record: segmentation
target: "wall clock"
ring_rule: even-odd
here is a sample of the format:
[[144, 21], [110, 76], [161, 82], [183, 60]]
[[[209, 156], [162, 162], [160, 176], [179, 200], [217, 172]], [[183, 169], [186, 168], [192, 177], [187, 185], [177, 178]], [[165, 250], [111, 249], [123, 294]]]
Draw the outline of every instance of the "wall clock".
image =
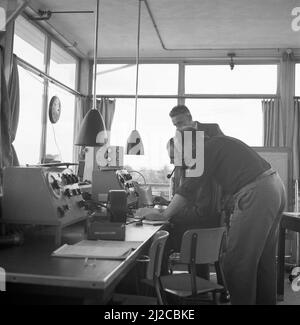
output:
[[60, 100], [57, 96], [53, 96], [50, 101], [49, 106], [49, 118], [52, 124], [56, 123], [59, 120], [61, 112], [61, 104]]

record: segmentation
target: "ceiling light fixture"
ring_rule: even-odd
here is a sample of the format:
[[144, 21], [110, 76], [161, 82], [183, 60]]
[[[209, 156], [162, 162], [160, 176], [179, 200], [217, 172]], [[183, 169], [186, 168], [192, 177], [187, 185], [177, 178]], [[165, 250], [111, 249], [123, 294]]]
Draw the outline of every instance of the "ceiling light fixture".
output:
[[93, 78], [93, 105], [92, 107], [85, 116], [81, 124], [79, 132], [75, 144], [80, 146], [84, 146], [95, 147], [104, 145], [107, 141], [107, 137], [105, 124], [102, 116], [97, 109], [96, 94], [96, 83], [97, 61], [98, 35], [99, 15], [99, 0], [95, 0], [97, 1], [97, 6], [95, 15], [95, 28], [94, 51], [94, 55]]
[[140, 31], [141, 9], [141, 0], [138, 0], [138, 23], [137, 42], [136, 63], [136, 83], [135, 104], [135, 120], [134, 129], [129, 136], [127, 141], [126, 152], [129, 155], [143, 155], [144, 153], [144, 149], [142, 140], [140, 135], [136, 128], [137, 122], [137, 116], [138, 98], [138, 94], [139, 72], [139, 61], [140, 39]]

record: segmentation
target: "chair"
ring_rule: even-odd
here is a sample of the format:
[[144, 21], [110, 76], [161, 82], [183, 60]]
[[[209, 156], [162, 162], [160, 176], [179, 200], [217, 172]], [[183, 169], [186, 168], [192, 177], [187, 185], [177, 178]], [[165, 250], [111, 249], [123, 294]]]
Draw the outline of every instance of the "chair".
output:
[[[160, 277], [161, 288], [162, 290], [183, 300], [194, 301], [200, 300], [201, 294], [212, 293], [213, 298], [211, 302], [217, 304], [216, 293], [226, 291], [226, 285], [222, 268], [220, 261], [222, 252], [223, 241], [225, 238], [225, 227], [220, 227], [218, 228], [194, 229], [186, 231], [183, 235], [180, 252], [180, 264], [187, 264], [188, 273], [182, 273], [166, 275]], [[216, 272], [219, 276], [219, 284], [202, 278], [196, 275], [196, 264], [213, 264], [215, 265]]]
[[[158, 304], [162, 305], [164, 302], [162, 295], [161, 287], [160, 282], [160, 277], [161, 267], [165, 245], [167, 240], [169, 236], [169, 232], [163, 230], [159, 230], [153, 237], [151, 245], [149, 249], [148, 256], [142, 256], [137, 262], [147, 262], [146, 275], [146, 282], [151, 283], [155, 290], [156, 295]], [[119, 295], [114, 295], [113, 300], [118, 301], [119, 300], [121, 304], [127, 305], [136, 304], [154, 304], [150, 302], [151, 297], [140, 296], [134, 295]]]

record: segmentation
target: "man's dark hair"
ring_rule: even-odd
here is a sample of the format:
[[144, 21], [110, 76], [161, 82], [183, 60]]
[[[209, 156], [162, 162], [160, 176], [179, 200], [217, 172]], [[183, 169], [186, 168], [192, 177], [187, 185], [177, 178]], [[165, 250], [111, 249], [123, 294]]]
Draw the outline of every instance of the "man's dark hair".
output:
[[180, 114], [187, 114], [191, 116], [191, 114], [188, 108], [184, 105], [176, 105], [178, 106], [173, 107], [169, 114], [169, 115], [171, 118]]

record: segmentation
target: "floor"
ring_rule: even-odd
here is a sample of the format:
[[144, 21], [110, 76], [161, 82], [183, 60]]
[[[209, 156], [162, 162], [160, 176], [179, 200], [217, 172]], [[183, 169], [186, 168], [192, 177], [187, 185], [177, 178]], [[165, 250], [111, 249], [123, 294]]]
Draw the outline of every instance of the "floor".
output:
[[[299, 278], [298, 288], [299, 290], [297, 291], [293, 291], [291, 283], [288, 278], [290, 273], [291, 272], [287, 272], [285, 273], [284, 290], [284, 299], [283, 301], [279, 301], [278, 300], [277, 305], [300, 305], [300, 280]], [[215, 273], [211, 273], [211, 278], [212, 280], [216, 280], [216, 276]]]
[[[299, 285], [299, 291], [294, 291], [292, 288], [291, 283], [288, 278], [288, 277], [290, 273], [286, 272], [285, 274], [284, 291], [284, 300], [282, 301], [278, 301], [277, 305], [300, 305], [300, 282]], [[152, 294], [149, 291], [146, 295], [149, 297], [144, 297], [146, 299], [141, 299], [142, 297], [140, 296], [130, 296], [130, 298], [128, 301], [128, 295], [124, 302], [123, 300], [126, 295], [124, 296], [121, 295], [117, 300], [119, 300], [122, 302], [119, 304], [138, 305], [142, 305], [146, 304], [147, 305], [151, 305], [156, 304], [155, 294], [153, 291]], [[180, 273], [186, 271], [181, 267], [177, 266], [175, 271], [174, 269], [174, 273]], [[215, 272], [211, 272], [210, 275], [211, 280], [216, 282], [216, 276]], [[219, 303], [222, 305], [230, 305], [230, 303]], [[173, 303], [178, 304], [178, 302], [174, 302], [170, 301], [168, 302], [171, 304]], [[148, 295], [153, 296], [151, 297], [148, 296]]]
[[[278, 302], [278, 305], [300, 305], [300, 290], [298, 291], [296, 292], [292, 290], [292, 287], [290, 282], [288, 279], [288, 274], [286, 274], [285, 282], [284, 287], [284, 301]], [[300, 289], [300, 287], [298, 288]]]

